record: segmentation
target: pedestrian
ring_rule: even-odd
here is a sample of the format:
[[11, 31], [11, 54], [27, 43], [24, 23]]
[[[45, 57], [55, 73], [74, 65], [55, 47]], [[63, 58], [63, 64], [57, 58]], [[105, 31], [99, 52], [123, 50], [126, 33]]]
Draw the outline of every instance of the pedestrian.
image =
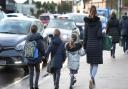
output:
[[112, 58], [116, 58], [115, 57], [116, 43], [119, 43], [120, 37], [120, 27], [119, 20], [117, 19], [115, 11], [112, 11], [110, 17], [110, 18], [107, 23], [106, 31], [107, 35], [112, 36], [112, 42], [111, 55]]
[[[25, 57], [26, 57], [28, 61], [29, 75], [30, 89], [39, 89], [38, 84], [38, 82], [40, 74], [40, 64], [42, 61], [42, 59], [46, 59], [43, 57], [45, 56], [45, 52], [43, 44], [43, 37], [38, 33], [37, 32], [38, 29], [36, 25], [33, 25], [31, 28], [31, 32], [27, 37], [26, 43], [25, 46]], [[38, 49], [37, 50], [33, 52], [31, 44], [32, 45], [33, 45], [34, 41], [36, 45], [34, 46]], [[34, 73], [34, 69], [36, 71], [35, 84], [35, 88], [33, 82]], [[33, 57], [31, 56], [30, 58], [31, 52], [32, 54], [35, 53]]]
[[80, 53], [79, 52], [82, 46], [82, 43], [78, 42], [76, 42], [77, 40], [77, 35], [76, 34], [72, 34], [71, 39], [69, 42], [67, 42], [65, 46], [66, 48], [68, 60], [68, 67], [70, 71], [70, 89], [72, 89], [72, 86], [76, 83], [76, 79], [75, 74], [79, 73], [78, 72], [79, 67], [80, 63], [79, 64], [80, 60]]
[[66, 55], [64, 43], [61, 39], [60, 37], [61, 33], [60, 33], [59, 29], [55, 29], [53, 39], [52, 37], [51, 43], [50, 43], [46, 52], [46, 54], [48, 57], [51, 52], [51, 59], [53, 63], [52, 63], [54, 66], [54, 73], [52, 73], [54, 82], [54, 89], [59, 89], [59, 85], [60, 75], [61, 69], [66, 58]]
[[90, 76], [91, 78], [89, 82], [89, 89], [93, 89], [95, 86], [95, 77], [97, 72], [98, 66], [98, 64], [103, 64], [103, 55], [102, 51], [103, 53], [102, 48], [103, 50], [102, 43], [102, 27], [100, 19], [97, 15], [97, 11], [95, 6], [93, 5], [92, 7], [91, 5], [89, 17], [85, 17], [84, 19], [85, 23], [84, 35], [84, 39], [83, 44], [85, 51], [86, 49], [87, 59], [87, 63], [91, 64], [90, 65]]
[[121, 35], [123, 42], [123, 51], [126, 52], [128, 52], [125, 50], [128, 50], [128, 17], [126, 12], [123, 17], [122, 15], [122, 18], [120, 22], [121, 31]]

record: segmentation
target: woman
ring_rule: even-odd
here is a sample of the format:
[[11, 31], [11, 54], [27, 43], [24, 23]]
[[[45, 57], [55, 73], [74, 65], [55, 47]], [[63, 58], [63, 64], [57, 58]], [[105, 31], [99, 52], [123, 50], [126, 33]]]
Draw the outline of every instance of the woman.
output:
[[67, 42], [65, 46], [66, 48], [68, 60], [68, 67], [70, 71], [70, 89], [72, 89], [72, 87], [76, 82], [75, 74], [79, 73], [78, 72], [79, 67], [80, 63], [80, 53], [79, 52], [82, 46], [83, 45], [79, 42], [75, 42], [77, 41], [77, 35], [73, 34], [72, 33], [71, 39], [68, 43]]
[[66, 58], [66, 55], [64, 43], [62, 41], [60, 37], [60, 32], [57, 28], [54, 32], [54, 36], [50, 44], [46, 53], [46, 54], [48, 57], [51, 52], [51, 60], [53, 60], [54, 69], [53, 78], [54, 82], [54, 86], [55, 88], [53, 89], [59, 89], [59, 84], [60, 76], [60, 72], [63, 64]]
[[89, 84], [89, 89], [93, 89], [95, 86], [95, 76], [97, 72], [98, 66], [98, 64], [103, 64], [102, 48], [102, 27], [101, 22], [99, 17], [97, 17], [97, 13], [96, 8], [95, 6], [91, 6], [90, 11], [89, 17], [85, 17], [84, 19], [85, 23], [84, 38], [84, 43], [83, 41], [84, 47], [85, 51], [86, 49], [87, 57], [87, 63], [91, 64], [90, 65], [90, 76], [91, 78]]
[[106, 30], [108, 31], [106, 31], [109, 36], [112, 36], [112, 43], [111, 56], [113, 58], [115, 58], [115, 55], [116, 43], [118, 43], [120, 38], [120, 27], [119, 20], [118, 20], [114, 11], [112, 11], [110, 18], [107, 23], [107, 29]]

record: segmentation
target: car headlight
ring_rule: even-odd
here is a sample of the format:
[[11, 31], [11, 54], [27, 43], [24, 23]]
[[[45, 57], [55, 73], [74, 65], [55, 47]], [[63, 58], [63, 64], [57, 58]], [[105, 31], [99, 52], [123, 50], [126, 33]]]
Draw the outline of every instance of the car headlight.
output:
[[15, 48], [15, 49], [19, 51], [24, 49], [25, 41], [22, 41], [22, 42], [18, 44]]
[[69, 39], [68, 38], [68, 35], [64, 35], [61, 37], [65, 40]]
[[85, 28], [85, 26], [82, 26], [83, 31]]

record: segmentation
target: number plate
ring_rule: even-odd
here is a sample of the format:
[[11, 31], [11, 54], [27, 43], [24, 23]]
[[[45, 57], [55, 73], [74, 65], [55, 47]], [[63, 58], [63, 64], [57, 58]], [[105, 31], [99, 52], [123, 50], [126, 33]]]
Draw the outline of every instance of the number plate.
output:
[[0, 65], [5, 65], [6, 63], [6, 61], [4, 60], [0, 60]]

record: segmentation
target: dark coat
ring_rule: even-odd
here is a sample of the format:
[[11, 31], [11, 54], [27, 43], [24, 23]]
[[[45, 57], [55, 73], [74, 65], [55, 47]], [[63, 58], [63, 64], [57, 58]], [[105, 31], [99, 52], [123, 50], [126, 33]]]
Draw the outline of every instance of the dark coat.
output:
[[84, 45], [84, 49], [86, 50], [87, 56], [87, 63], [92, 64], [101, 64], [103, 63], [102, 48], [102, 27], [99, 17], [96, 17], [92, 19], [90, 18], [85, 17], [84, 19], [85, 23], [84, 38], [84, 43], [83, 41]]
[[42, 62], [42, 57], [45, 56], [45, 51], [43, 43], [43, 38], [39, 33], [35, 33], [35, 34], [30, 33], [27, 37], [26, 41], [36, 41], [37, 42], [37, 46], [39, 50], [39, 56], [37, 60], [34, 60], [28, 59], [28, 64], [37, 64]]
[[112, 17], [108, 20], [107, 25], [107, 34], [110, 36], [112, 36], [112, 42], [114, 43], [118, 43], [120, 38], [120, 26], [119, 21], [116, 17]]
[[122, 16], [122, 19], [120, 23], [121, 31], [121, 35], [123, 36], [127, 36], [128, 38], [128, 16]]
[[48, 57], [51, 52], [51, 60], [54, 56], [54, 65], [55, 69], [61, 69], [64, 61], [65, 61], [66, 57], [66, 53], [64, 44], [60, 38], [56, 36], [52, 39], [52, 40], [46, 52], [46, 54]]

